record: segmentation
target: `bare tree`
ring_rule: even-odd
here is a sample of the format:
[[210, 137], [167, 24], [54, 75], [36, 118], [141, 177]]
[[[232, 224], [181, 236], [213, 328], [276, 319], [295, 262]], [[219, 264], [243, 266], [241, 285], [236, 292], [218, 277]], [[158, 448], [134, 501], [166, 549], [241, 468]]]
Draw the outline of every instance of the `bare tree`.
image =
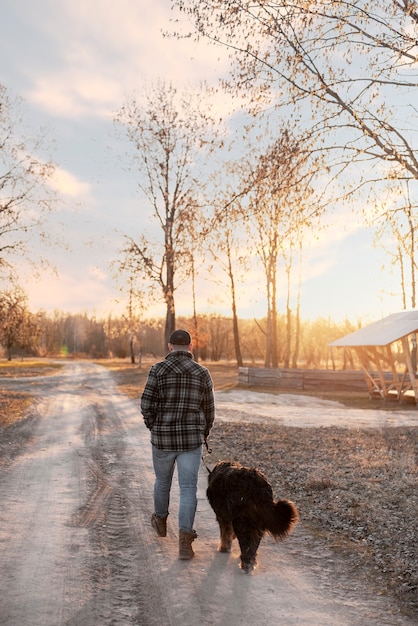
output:
[[[411, 140], [414, 125], [406, 118], [415, 116], [417, 51], [416, 29], [418, 22], [417, 2], [408, 0], [366, 1], [347, 0], [294, 2], [283, 0], [277, 2], [251, 1], [176, 0], [172, 3], [188, 15], [198, 34], [230, 48], [235, 62], [232, 71], [232, 80], [226, 83], [231, 89], [245, 91], [255, 110], [259, 110], [267, 101], [281, 107], [303, 105], [305, 126], [309, 125], [323, 143], [328, 140], [327, 147], [354, 154], [357, 159], [379, 159], [397, 166], [404, 176], [418, 178], [418, 159]], [[408, 132], [404, 132], [402, 124], [408, 124]], [[310, 115], [313, 123], [308, 122]]]
[[418, 227], [418, 213], [417, 204], [413, 205], [410, 192], [410, 184], [407, 180], [405, 194], [402, 189], [397, 196], [397, 202], [391, 201], [391, 206], [395, 207], [392, 211], [380, 217], [380, 224], [376, 232], [376, 238], [388, 253], [391, 258], [391, 264], [399, 270], [400, 277], [399, 286], [401, 293], [403, 309], [407, 309], [410, 305], [413, 310], [417, 305], [417, 282], [416, 278], [418, 271], [418, 256], [416, 238], [416, 234]]
[[7, 279], [14, 270], [15, 261], [23, 256], [27, 259], [38, 260], [31, 242], [33, 235], [41, 236], [45, 214], [50, 209], [53, 196], [47, 184], [55, 169], [51, 161], [45, 162], [35, 155], [43, 146], [44, 138], [25, 140], [21, 137], [20, 120], [18, 112], [21, 103], [17, 100], [13, 101], [4, 86], [0, 84], [0, 275]]
[[[238, 253], [240, 243], [238, 243], [238, 229], [234, 229], [231, 225], [222, 220], [217, 222], [217, 228], [212, 231], [212, 235], [216, 236], [216, 243], [209, 249], [216, 264], [226, 275], [228, 280], [231, 303], [234, 344], [235, 355], [237, 366], [242, 367], [243, 361], [240, 344], [239, 331], [239, 322], [237, 304], [236, 281], [236, 265], [242, 263], [243, 259]], [[233, 217], [230, 212], [229, 218]]]
[[[246, 159], [242, 157], [237, 161], [231, 161], [224, 164], [221, 170], [217, 172], [211, 188], [212, 200], [211, 214], [207, 221], [209, 228], [203, 232], [205, 246], [211, 257], [215, 266], [226, 278], [231, 307], [235, 357], [238, 367], [243, 366], [243, 360], [240, 343], [237, 289], [237, 283], [243, 280], [242, 275], [248, 267], [248, 250], [245, 223], [247, 216], [247, 207], [245, 203], [245, 198], [248, 193], [249, 164]], [[223, 279], [219, 277], [219, 282], [224, 285]]]
[[[265, 367], [278, 367], [278, 340], [277, 331], [278, 309], [278, 281], [279, 261], [284, 260], [286, 267], [288, 291], [290, 287], [290, 273], [292, 265], [293, 249], [296, 245], [300, 249], [304, 230], [311, 226], [313, 217], [320, 215], [315, 207], [315, 197], [310, 185], [313, 173], [307, 167], [309, 152], [304, 150], [298, 140], [286, 129], [282, 129], [280, 136], [260, 159], [258, 165], [253, 174], [253, 188], [249, 195], [249, 217], [248, 225], [253, 235], [253, 243], [261, 262], [264, 272], [266, 284], [267, 313], [266, 350]], [[287, 362], [290, 358], [291, 322], [290, 297], [288, 295], [286, 316], [287, 322]]]
[[5, 349], [7, 353], [7, 359], [12, 361], [12, 353], [14, 349], [35, 347], [38, 339], [38, 326], [36, 318], [29, 311], [27, 305], [27, 296], [19, 286], [14, 288], [2, 291], [0, 294], [0, 343]]
[[195, 203], [193, 199], [197, 194], [203, 180], [198, 171], [213, 146], [214, 128], [201, 93], [197, 98], [190, 91], [180, 94], [172, 84], [158, 82], [145, 94], [144, 99], [130, 98], [117, 113], [116, 122], [122, 125], [135, 150], [133, 159], [138, 185], [144, 197], [144, 202], [151, 208], [154, 221], [160, 230], [161, 239], [143, 234], [136, 236], [130, 233], [126, 237], [127, 242], [123, 267], [143, 277], [159, 290], [163, 297], [166, 307], [165, 337], [167, 341], [175, 325], [175, 291], [180, 281], [185, 279], [190, 273], [188, 249], [188, 227]]

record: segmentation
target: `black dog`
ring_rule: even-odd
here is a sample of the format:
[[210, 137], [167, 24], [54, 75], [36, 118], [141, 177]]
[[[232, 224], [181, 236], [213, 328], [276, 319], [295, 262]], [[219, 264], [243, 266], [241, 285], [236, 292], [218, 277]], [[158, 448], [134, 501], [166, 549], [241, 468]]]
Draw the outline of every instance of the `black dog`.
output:
[[207, 498], [216, 515], [220, 530], [220, 552], [230, 552], [233, 538], [237, 538], [241, 549], [240, 566], [245, 573], [251, 573], [257, 564], [256, 557], [260, 542], [266, 532], [270, 533], [276, 540], [285, 538], [292, 530], [298, 519], [298, 513], [294, 504], [287, 500], [274, 501], [272, 487], [264, 475], [258, 469], [245, 467], [236, 462], [222, 461], [216, 464], [208, 478]]

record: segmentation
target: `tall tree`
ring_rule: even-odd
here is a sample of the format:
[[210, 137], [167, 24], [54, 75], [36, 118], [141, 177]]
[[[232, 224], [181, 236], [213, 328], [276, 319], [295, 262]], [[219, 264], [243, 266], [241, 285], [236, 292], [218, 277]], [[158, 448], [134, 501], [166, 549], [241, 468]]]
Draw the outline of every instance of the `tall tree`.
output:
[[[224, 214], [224, 219], [217, 222], [216, 227], [212, 232], [217, 241], [209, 249], [216, 264], [226, 275], [228, 280], [231, 304], [234, 345], [234, 349], [237, 366], [241, 368], [243, 361], [241, 350], [239, 332], [239, 322], [237, 305], [236, 274], [236, 265], [243, 262], [243, 257], [239, 255], [238, 230], [231, 222], [227, 223], [226, 218], [233, 219], [232, 213], [230, 211], [228, 215]], [[237, 212], [233, 215], [237, 216]]]
[[21, 103], [18, 99], [13, 100], [4, 86], [0, 83], [0, 277], [8, 280], [10, 275], [15, 273], [15, 264], [22, 256], [35, 262], [38, 256], [31, 245], [31, 238], [36, 234], [42, 236], [43, 220], [47, 211], [51, 208], [52, 196], [51, 188], [47, 184], [54, 171], [54, 167], [51, 161], [46, 162], [36, 156], [38, 151], [44, 146], [44, 136], [26, 140], [22, 136], [21, 120], [18, 113]]
[[[287, 275], [287, 284], [289, 290], [293, 250], [296, 245], [300, 249], [303, 234], [312, 223], [313, 217], [319, 215], [310, 183], [314, 173], [307, 166], [309, 159], [309, 152], [303, 149], [300, 143], [286, 128], [282, 128], [280, 136], [261, 157], [253, 174], [253, 188], [249, 195], [249, 227], [253, 236], [253, 244], [263, 267], [266, 284], [267, 311], [266, 352], [265, 367], [278, 367], [278, 338], [277, 333], [278, 313], [279, 261], [284, 260], [288, 268]], [[288, 296], [287, 305], [287, 331], [288, 359], [290, 356], [291, 314]]]
[[[403, 309], [416, 308], [417, 304], [417, 290], [418, 260], [417, 242], [418, 218], [418, 211], [417, 206], [412, 204], [409, 181], [406, 181], [406, 190], [402, 189], [398, 194], [396, 189], [391, 191], [390, 206], [395, 208], [389, 214], [381, 217], [380, 224], [376, 232], [376, 238], [389, 253], [392, 265], [397, 267], [400, 277], [399, 286], [401, 293]], [[405, 187], [401, 182], [400, 188]]]
[[122, 126], [135, 150], [133, 160], [138, 185], [160, 231], [161, 239], [143, 234], [126, 234], [127, 243], [123, 267], [146, 279], [162, 293], [166, 308], [165, 338], [166, 342], [175, 326], [175, 291], [180, 281], [186, 278], [190, 272], [188, 249], [188, 226], [193, 210], [195, 197], [204, 179], [198, 168], [206, 161], [208, 154], [213, 147], [214, 127], [202, 94], [194, 95], [190, 92], [179, 93], [171, 83], [157, 82], [144, 95], [143, 99], [131, 98], [121, 108], [116, 116], [116, 122]]
[[247, 217], [247, 207], [245, 200], [249, 190], [248, 173], [250, 165], [241, 152], [240, 159], [223, 164], [221, 170], [216, 173], [211, 189], [211, 199], [207, 201], [211, 206], [211, 214], [207, 221], [208, 227], [203, 232], [205, 245], [217, 269], [221, 271], [226, 277], [231, 307], [235, 358], [238, 366], [243, 366], [243, 360], [240, 342], [237, 287], [238, 282], [242, 281], [242, 275], [248, 267], [248, 245], [245, 224]]

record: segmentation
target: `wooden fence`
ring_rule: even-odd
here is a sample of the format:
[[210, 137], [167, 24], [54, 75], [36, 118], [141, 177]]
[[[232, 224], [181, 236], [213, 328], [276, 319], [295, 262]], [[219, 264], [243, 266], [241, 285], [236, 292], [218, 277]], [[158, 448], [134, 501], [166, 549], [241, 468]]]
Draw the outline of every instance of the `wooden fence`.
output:
[[368, 387], [365, 378], [364, 372], [348, 370], [341, 371], [325, 370], [303, 369], [277, 369], [261, 368], [239, 367], [238, 382], [243, 385], [289, 389], [308, 391], [358, 391], [368, 393]]

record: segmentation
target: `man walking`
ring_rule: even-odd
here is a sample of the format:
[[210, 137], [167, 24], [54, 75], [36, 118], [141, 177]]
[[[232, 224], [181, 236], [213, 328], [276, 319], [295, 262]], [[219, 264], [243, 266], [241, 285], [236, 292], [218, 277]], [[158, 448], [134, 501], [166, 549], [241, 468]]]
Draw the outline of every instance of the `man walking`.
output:
[[186, 331], [179, 328], [171, 334], [168, 345], [169, 352], [164, 360], [155, 364], [151, 367], [141, 399], [141, 409], [145, 424], [151, 432], [152, 453], [155, 476], [154, 493], [154, 512], [151, 519], [152, 526], [160, 537], [165, 537], [167, 533], [167, 519], [169, 512], [170, 492], [175, 464], [177, 468], [180, 493], [179, 516], [179, 559], [190, 559], [195, 555], [191, 545], [197, 535], [193, 527], [197, 503], [197, 488], [198, 474], [202, 451], [202, 444], [207, 438], [212, 427], [215, 415], [215, 409], [212, 379], [208, 370], [193, 360], [191, 335]]

